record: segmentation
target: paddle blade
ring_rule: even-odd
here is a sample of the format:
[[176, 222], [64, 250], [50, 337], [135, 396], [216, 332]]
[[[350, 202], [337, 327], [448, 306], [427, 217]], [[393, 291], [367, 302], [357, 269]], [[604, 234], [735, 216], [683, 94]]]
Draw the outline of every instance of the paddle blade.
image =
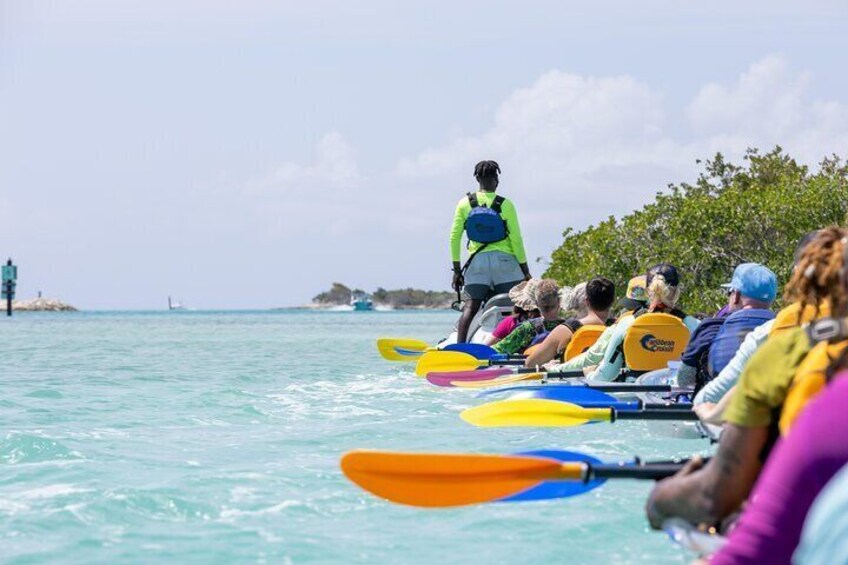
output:
[[478, 359], [487, 360], [498, 354], [494, 349], [486, 345], [477, 343], [459, 343], [457, 344], [451, 344], [442, 348], [442, 351], [455, 351], [465, 353], [473, 356]]
[[521, 373], [509, 377], [485, 380], [471, 381], [451, 381], [452, 386], [462, 388], [483, 388], [496, 386], [500, 386], [511, 383], [528, 380], [539, 380], [543, 378], [544, 374], [542, 373]]
[[453, 387], [453, 382], [459, 382], [491, 380], [501, 376], [512, 375], [514, 371], [504, 368], [499, 369], [484, 369], [473, 371], [451, 372], [439, 372], [429, 373], [426, 378], [431, 383], [438, 386], [447, 387]]
[[510, 399], [531, 398], [552, 400], [574, 404], [584, 408], [613, 408], [619, 411], [636, 411], [642, 409], [642, 403], [637, 400], [624, 401], [608, 394], [588, 387], [561, 385], [549, 385], [536, 390], [516, 392]]
[[474, 370], [480, 367], [489, 365], [486, 360], [479, 360], [472, 356], [465, 353], [453, 351], [429, 351], [421, 355], [416, 366], [416, 375], [423, 377], [432, 372], [450, 372]]
[[[605, 483], [607, 479], [595, 479], [586, 482], [580, 481], [545, 481], [532, 488], [517, 494], [500, 500], [499, 502], [519, 502], [563, 498], [575, 496], [591, 491]], [[577, 462], [592, 465], [602, 464], [600, 460], [589, 455], [577, 452], [557, 450], [537, 450], [516, 454], [528, 456], [543, 457], [556, 460], [564, 463], [569, 462]]]
[[595, 421], [610, 421], [612, 414], [611, 410], [603, 408], [583, 408], [574, 404], [546, 399], [517, 399], [494, 402], [467, 409], [460, 414], [461, 418], [467, 422], [480, 427], [501, 427], [520, 426], [543, 427], [569, 427], [581, 425]]
[[356, 450], [342, 456], [341, 466], [344, 473], [350, 480], [368, 492], [396, 503], [424, 507], [450, 507], [496, 501], [528, 490], [546, 479], [579, 480], [582, 476], [583, 465], [579, 463], [563, 464], [556, 460], [531, 456], [485, 455], [479, 454], [427, 454]]
[[420, 340], [401, 338], [381, 338], [377, 340], [377, 348], [383, 358], [390, 361], [408, 362], [417, 361], [426, 350], [431, 348], [426, 342]]

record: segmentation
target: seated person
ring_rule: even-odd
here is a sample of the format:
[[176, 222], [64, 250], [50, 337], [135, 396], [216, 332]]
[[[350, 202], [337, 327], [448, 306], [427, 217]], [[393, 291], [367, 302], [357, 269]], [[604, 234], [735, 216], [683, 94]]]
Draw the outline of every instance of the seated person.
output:
[[[586, 309], [586, 314], [580, 318], [569, 318], [561, 325], [551, 330], [550, 334], [533, 351], [527, 358], [524, 366], [531, 367], [538, 366], [548, 362], [561, 355], [567, 346], [573, 334], [581, 327], [585, 325], [606, 325], [615, 297], [615, 286], [608, 278], [596, 277], [585, 284], [585, 294], [584, 303], [579, 306]], [[568, 306], [577, 306], [573, 304]]]
[[[756, 351], [768, 338], [782, 330], [780, 325], [774, 326], [779, 320], [790, 320], [787, 329], [813, 320], [822, 315], [829, 315], [829, 308], [824, 303], [821, 310], [808, 305], [802, 313], [799, 302], [795, 302], [784, 308], [776, 317], [764, 323], [748, 333], [732, 358], [725, 367], [698, 392], [694, 398], [695, 410], [701, 418], [709, 423], [720, 423], [723, 410], [729, 399], [718, 405], [736, 385], [745, 366]], [[796, 247], [794, 254], [793, 273], [800, 260], [806, 247], [817, 235], [818, 229], [803, 236]]]
[[[812, 347], [809, 338], [803, 328], [793, 328], [768, 339], [751, 358], [745, 368], [723, 415], [724, 425], [716, 454], [705, 464], [693, 463], [674, 476], [658, 482], [650, 495], [646, 509], [651, 526], [658, 529], [668, 517], [680, 517], [693, 523], [716, 524], [738, 510], [748, 496], [772, 445], [779, 435], [777, 414], [785, 400], [798, 368]], [[844, 316], [848, 311], [845, 303], [846, 289], [845, 267], [843, 259], [848, 239], [848, 230], [833, 226], [819, 232], [806, 247], [786, 291], [786, 300], [799, 302], [800, 313], [811, 303], [814, 307], [828, 301], [834, 314]]]
[[559, 315], [560, 307], [559, 288], [555, 280], [549, 279], [544, 279], [535, 284], [531, 281], [525, 289], [541, 313], [541, 317], [528, 320], [519, 325], [501, 341], [494, 345], [494, 349], [499, 353], [512, 354], [521, 352], [533, 343], [536, 337], [566, 322]]
[[591, 380], [613, 381], [620, 375], [624, 360], [619, 351], [628, 330], [639, 316], [649, 313], [666, 313], [679, 317], [692, 333], [697, 327], [700, 321], [675, 308], [680, 296], [680, 277], [676, 268], [669, 264], [664, 263], [653, 266], [648, 272], [646, 277], [648, 300], [648, 306], [641, 310], [637, 311], [631, 316], [624, 317], [617, 322], [600, 364], [586, 376]]
[[774, 318], [774, 313], [769, 309], [776, 297], [777, 289], [776, 275], [766, 267], [755, 263], [744, 263], [735, 268], [731, 282], [722, 286], [728, 290], [728, 304], [722, 311], [726, 315], [705, 319], [692, 334], [681, 359], [681, 363], [677, 376], [677, 385], [681, 387], [694, 387], [698, 391], [727, 365], [741, 345], [744, 339], [753, 329]]
[[848, 372], [843, 370], [835, 376], [832, 382], [804, 408], [790, 433], [779, 441], [757, 481], [749, 502], [729, 537], [729, 541], [709, 562], [715, 565], [750, 563], [788, 564], [799, 541], [805, 518], [817, 495], [848, 461], [848, 444], [841, 435], [832, 431], [848, 429], [848, 412], [844, 408], [848, 399]]
[[512, 288], [509, 292], [509, 296], [514, 305], [513, 313], [499, 322], [492, 334], [486, 339], [485, 345], [492, 346], [501, 340], [514, 330], [517, 326], [529, 319], [541, 317], [536, 306], [525, 290], [529, 281], [523, 281]]
[[582, 282], [573, 287], [565, 287], [561, 288], [560, 293], [561, 300], [560, 302], [562, 313], [566, 318], [574, 318], [578, 319], [587, 315], [588, 309], [586, 302], [586, 282]]
[[[615, 326], [609, 326], [601, 335], [595, 343], [585, 352], [561, 363], [549, 364], [547, 368], [549, 373], [564, 373], [581, 372], [584, 368], [598, 365], [602, 360], [608, 344], [612, 336]], [[646, 277], [643, 275], [634, 277], [629, 281], [625, 297], [619, 301], [618, 306], [623, 312], [619, 320], [626, 316], [631, 316], [633, 311], [643, 308], [647, 305]]]

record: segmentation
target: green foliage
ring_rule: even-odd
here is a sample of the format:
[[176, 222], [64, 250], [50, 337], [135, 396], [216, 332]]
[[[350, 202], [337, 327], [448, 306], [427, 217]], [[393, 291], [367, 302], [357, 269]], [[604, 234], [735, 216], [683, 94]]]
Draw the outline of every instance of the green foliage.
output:
[[329, 291], [322, 292], [313, 298], [313, 302], [317, 304], [332, 305], [346, 305], [350, 304], [352, 293], [351, 289], [343, 284], [337, 282], [333, 284]]
[[[456, 295], [449, 292], [428, 291], [410, 288], [393, 290], [387, 290], [381, 287], [372, 294], [373, 303], [383, 306], [387, 306], [397, 309], [408, 309], [423, 308], [427, 309], [444, 308], [449, 308]], [[342, 283], [333, 283], [332, 288], [313, 297], [313, 303], [324, 305], [349, 305], [352, 294], [364, 292], [359, 289], [352, 290]]]
[[782, 284], [789, 279], [796, 243], [804, 234], [827, 225], [844, 224], [848, 210], [848, 168], [836, 157], [825, 159], [814, 174], [777, 148], [762, 156], [754, 149], [748, 150], [743, 167], [728, 163], [720, 153], [704, 163], [704, 170], [695, 184], [669, 185], [667, 192], [658, 193], [654, 202], [620, 219], [611, 217], [582, 231], [565, 230], [563, 243], [552, 255], [552, 262], [545, 275], [565, 284], [573, 284], [601, 274], [613, 280], [622, 291], [630, 277], [645, 272], [651, 265], [665, 261], [681, 269], [684, 287], [682, 306], [690, 312], [711, 312], [722, 306], [724, 297], [719, 285], [728, 281], [735, 266], [743, 262], [759, 262], [774, 270]]
[[381, 305], [391, 306], [396, 309], [423, 308], [449, 308], [451, 303], [455, 298], [455, 294], [450, 292], [428, 291], [417, 289], [409, 288], [405, 289], [392, 290], [378, 289], [373, 295], [374, 302]]

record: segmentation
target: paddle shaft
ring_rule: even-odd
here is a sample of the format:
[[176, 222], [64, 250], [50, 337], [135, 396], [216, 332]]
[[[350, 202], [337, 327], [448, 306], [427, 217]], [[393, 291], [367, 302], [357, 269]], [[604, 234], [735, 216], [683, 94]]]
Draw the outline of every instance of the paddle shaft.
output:
[[692, 421], [700, 419], [690, 408], [680, 409], [671, 409], [665, 408], [661, 409], [651, 408], [647, 408], [639, 411], [619, 411], [611, 408], [611, 415], [610, 422], [614, 422], [618, 420], [688, 420]]
[[623, 478], [647, 480], [659, 480], [676, 474], [683, 466], [683, 464], [669, 463], [671, 464], [650, 464], [635, 466], [627, 466], [611, 464], [592, 465], [588, 467], [587, 472], [584, 477], [584, 483], [594, 479], [612, 479]]
[[680, 412], [692, 412], [692, 404], [675, 404], [671, 403], [667, 404], [663, 403], [644, 403], [640, 405], [640, 410], [660, 411], [671, 412], [679, 411]]

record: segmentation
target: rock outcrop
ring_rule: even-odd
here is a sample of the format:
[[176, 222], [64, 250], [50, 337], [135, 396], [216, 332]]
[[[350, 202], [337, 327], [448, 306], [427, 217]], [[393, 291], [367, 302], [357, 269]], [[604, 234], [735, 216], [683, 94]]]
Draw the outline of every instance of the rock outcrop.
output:
[[45, 298], [35, 298], [27, 300], [14, 300], [12, 304], [13, 311], [27, 311], [31, 312], [40, 311], [56, 312], [65, 311], [77, 311], [77, 308], [58, 300]]

